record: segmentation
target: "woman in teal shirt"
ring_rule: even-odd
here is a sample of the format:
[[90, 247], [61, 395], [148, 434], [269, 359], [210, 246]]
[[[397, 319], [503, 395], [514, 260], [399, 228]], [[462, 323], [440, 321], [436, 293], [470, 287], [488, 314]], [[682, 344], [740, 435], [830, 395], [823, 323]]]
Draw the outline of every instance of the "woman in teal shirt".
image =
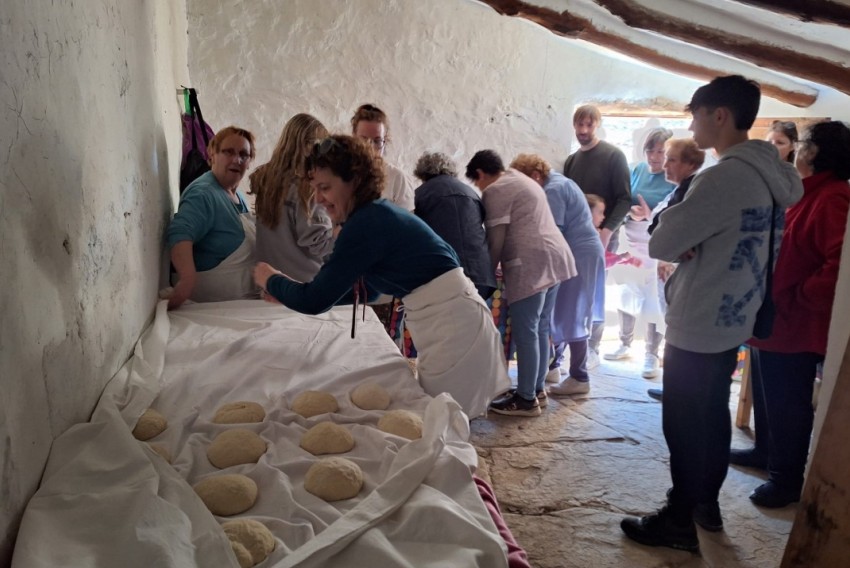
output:
[[510, 387], [498, 334], [489, 311], [472, 282], [464, 275], [454, 250], [419, 218], [380, 197], [384, 179], [382, 163], [363, 142], [349, 136], [335, 135], [316, 144], [310, 157], [309, 169], [317, 203], [325, 208], [339, 231], [332, 254], [311, 282], [303, 284], [260, 262], [253, 272], [256, 284], [275, 300], [296, 311], [311, 314], [323, 313], [338, 304], [364, 302], [384, 293], [402, 298], [406, 312], [406, 322], [418, 350], [418, 376], [424, 391], [433, 396], [443, 392], [451, 394], [471, 419], [485, 413], [490, 400]]
[[168, 227], [167, 236], [172, 264], [176, 272], [176, 280], [169, 299], [169, 309], [177, 308], [188, 299], [199, 302], [221, 301], [257, 297], [257, 290], [251, 279], [251, 269], [255, 261], [255, 226], [243, 196], [237, 189], [255, 154], [254, 137], [248, 130], [230, 126], [219, 131], [209, 143], [210, 170], [191, 183], [182, 194], [178, 210]]

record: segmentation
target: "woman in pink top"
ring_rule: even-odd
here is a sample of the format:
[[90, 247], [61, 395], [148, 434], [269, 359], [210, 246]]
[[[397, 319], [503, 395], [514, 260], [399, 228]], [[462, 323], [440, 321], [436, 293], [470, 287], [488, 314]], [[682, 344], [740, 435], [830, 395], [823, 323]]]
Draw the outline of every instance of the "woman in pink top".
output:
[[545, 382], [548, 364], [550, 319], [559, 283], [577, 275], [575, 261], [568, 245], [555, 223], [542, 188], [529, 177], [512, 168], [506, 171], [499, 155], [494, 150], [482, 150], [475, 154], [466, 169], [466, 176], [481, 190], [485, 213], [485, 225], [493, 269], [501, 262], [511, 312], [512, 330], [517, 350], [518, 379], [517, 389], [491, 403], [490, 409], [500, 414], [522, 416], [537, 416], [541, 413], [539, 401], [546, 401]]

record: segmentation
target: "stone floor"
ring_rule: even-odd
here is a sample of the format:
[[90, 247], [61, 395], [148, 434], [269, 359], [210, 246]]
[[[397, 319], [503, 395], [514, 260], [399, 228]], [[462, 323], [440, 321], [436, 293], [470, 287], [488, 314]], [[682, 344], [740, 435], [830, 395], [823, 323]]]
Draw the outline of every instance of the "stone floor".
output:
[[[507, 522], [535, 568], [669, 567], [694, 568], [779, 567], [797, 506], [777, 510], [759, 509], [748, 500], [748, 493], [766, 477], [756, 470], [731, 467], [719, 499], [726, 531], [712, 534], [699, 529], [701, 556], [665, 548], [644, 547], [625, 538], [618, 526], [623, 515], [640, 515], [660, 507], [670, 483], [667, 451], [661, 428], [661, 404], [647, 397], [646, 388], [660, 387], [661, 379], [647, 380], [640, 377], [644, 346], [635, 342], [632, 359], [621, 362], [604, 361], [592, 374], [592, 389], [588, 395], [551, 399], [541, 418], [504, 417], [494, 413], [472, 422], [472, 440], [480, 454], [481, 474], [492, 483]], [[733, 448], [750, 446], [750, 431], [733, 427]], [[736, 381], [730, 403], [734, 421], [739, 387]], [[605, 340], [601, 352], [613, 351], [618, 342]]]

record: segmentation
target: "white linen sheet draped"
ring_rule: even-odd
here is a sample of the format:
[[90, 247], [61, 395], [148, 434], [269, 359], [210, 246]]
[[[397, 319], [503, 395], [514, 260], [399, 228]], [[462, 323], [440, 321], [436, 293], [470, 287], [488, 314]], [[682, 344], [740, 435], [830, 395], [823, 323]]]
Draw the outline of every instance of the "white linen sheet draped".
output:
[[[187, 305], [171, 313], [160, 302], [155, 319], [137, 344], [134, 355], [107, 386], [89, 423], [77, 425], [55, 440], [41, 485], [24, 513], [12, 567], [238, 567], [219, 522], [245, 516], [265, 523], [276, 537], [277, 548], [261, 567], [350, 567], [507, 566], [505, 547], [473, 484], [470, 471], [478, 459], [468, 440], [468, 419], [449, 395], [426, 396], [370, 309], [365, 322], [359, 321], [355, 340], [350, 338], [351, 308], [340, 307], [320, 316], [306, 316], [261, 301], [245, 301]], [[343, 456], [357, 463], [364, 472], [364, 486], [357, 498], [329, 504], [302, 489], [305, 473], [318, 458], [299, 448], [300, 437], [309, 427], [329, 419], [351, 430], [356, 448]], [[391, 393], [391, 409], [411, 409], [425, 418], [424, 438], [412, 442], [378, 431], [375, 424], [385, 411], [363, 411], [352, 404], [347, 393], [363, 381], [376, 381]], [[196, 496], [190, 485], [217, 473], [242, 473], [256, 481], [260, 494], [252, 509], [232, 517], [214, 517]], [[268, 442], [268, 450], [258, 462], [217, 470], [206, 458], [206, 448], [218, 433], [233, 427], [250, 428]], [[149, 405], [167, 417], [169, 429], [148, 442], [164, 446], [174, 458], [171, 466], [130, 433], [138, 418]], [[341, 407], [338, 413], [305, 419], [288, 409], [293, 397], [306, 389], [334, 393]], [[262, 423], [242, 425], [212, 424], [212, 415], [221, 404], [240, 400], [259, 402], [268, 413]]]

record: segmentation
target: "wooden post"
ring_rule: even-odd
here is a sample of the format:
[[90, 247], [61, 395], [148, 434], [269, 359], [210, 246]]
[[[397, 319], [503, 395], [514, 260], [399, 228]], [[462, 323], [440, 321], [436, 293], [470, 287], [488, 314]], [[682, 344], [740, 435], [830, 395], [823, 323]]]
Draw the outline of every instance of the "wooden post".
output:
[[850, 558], [850, 468], [850, 446], [847, 442], [847, 433], [850, 429], [850, 341], [844, 355], [815, 452], [812, 458], [802, 497], [780, 568], [795, 568], [847, 566]]
[[753, 404], [752, 387], [750, 379], [751, 371], [751, 350], [746, 346], [744, 353], [744, 366], [742, 370], [739, 397], [735, 424], [739, 428], [749, 428], [750, 418]]

